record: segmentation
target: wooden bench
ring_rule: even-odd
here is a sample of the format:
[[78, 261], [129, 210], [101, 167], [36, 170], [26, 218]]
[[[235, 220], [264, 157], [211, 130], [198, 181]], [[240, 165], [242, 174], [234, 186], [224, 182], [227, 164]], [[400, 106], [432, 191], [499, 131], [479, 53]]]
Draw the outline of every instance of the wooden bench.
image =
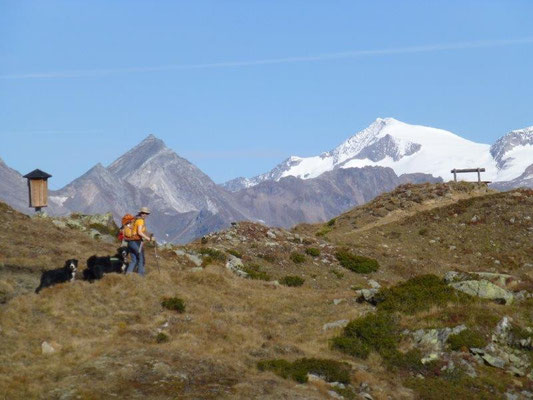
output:
[[460, 173], [472, 173], [477, 172], [478, 178], [478, 183], [491, 183], [488, 181], [481, 181], [481, 177], [480, 172], [485, 172], [485, 168], [472, 168], [470, 169], [452, 169], [451, 172], [454, 176], [454, 181], [457, 182], [457, 174]]

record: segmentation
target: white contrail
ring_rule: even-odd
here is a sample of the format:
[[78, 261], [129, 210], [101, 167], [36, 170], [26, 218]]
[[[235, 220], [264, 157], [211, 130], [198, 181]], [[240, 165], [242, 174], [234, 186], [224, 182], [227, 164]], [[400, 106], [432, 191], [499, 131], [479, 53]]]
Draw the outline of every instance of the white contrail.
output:
[[150, 72], [180, 70], [241, 67], [277, 64], [308, 62], [354, 58], [358, 57], [432, 52], [451, 50], [497, 47], [522, 44], [533, 44], [533, 37], [504, 40], [478, 41], [405, 47], [349, 51], [316, 55], [243, 61], [236, 61], [196, 64], [179, 64], [159, 66], [134, 67], [67, 71], [55, 72], [44, 72], [0, 75], [0, 79], [6, 80], [27, 79], [75, 78], [104, 76], [121, 73]]

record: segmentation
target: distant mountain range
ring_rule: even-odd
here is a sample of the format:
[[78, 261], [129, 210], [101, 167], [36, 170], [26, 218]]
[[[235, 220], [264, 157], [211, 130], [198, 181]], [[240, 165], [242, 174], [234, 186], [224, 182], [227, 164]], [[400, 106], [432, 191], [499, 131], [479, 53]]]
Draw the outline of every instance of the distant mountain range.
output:
[[291, 156], [268, 172], [252, 178], [237, 178], [221, 185], [232, 192], [254, 186], [264, 181], [279, 181], [282, 177], [292, 176], [302, 179], [312, 179], [325, 172], [343, 168], [355, 168], [367, 166], [390, 167], [398, 174], [423, 172], [448, 180], [451, 176], [450, 170], [454, 168], [467, 168], [484, 167], [487, 171], [484, 175], [484, 180], [497, 181], [509, 181], [521, 175], [533, 161], [533, 127], [512, 131], [501, 138], [493, 145], [475, 143], [445, 130], [409, 124], [390, 118], [378, 118], [370, 126], [354, 135], [333, 150], [311, 157], [303, 157]]
[[[389, 118], [378, 119], [366, 129], [353, 136], [334, 150], [315, 157], [291, 157], [269, 172], [251, 179], [239, 178], [218, 186], [198, 168], [172, 151], [159, 139], [151, 135], [107, 167], [97, 164], [84, 174], [61, 189], [50, 192], [48, 214], [65, 215], [72, 212], [97, 213], [112, 212], [117, 220], [124, 214], [137, 211], [141, 205], [150, 207], [153, 211], [148, 225], [161, 241], [184, 243], [213, 231], [225, 228], [233, 221], [247, 220], [260, 221], [269, 225], [287, 227], [303, 222], [325, 221], [345, 211], [403, 183], [436, 182], [451, 176], [449, 170], [455, 167], [486, 167], [486, 179], [506, 178], [494, 185], [500, 188], [509, 188], [524, 184], [532, 186], [533, 128], [510, 132], [492, 146], [470, 142], [452, 133], [437, 129], [411, 125]], [[0, 199], [17, 209], [28, 213], [27, 185], [21, 174], [10, 168], [0, 159]]]

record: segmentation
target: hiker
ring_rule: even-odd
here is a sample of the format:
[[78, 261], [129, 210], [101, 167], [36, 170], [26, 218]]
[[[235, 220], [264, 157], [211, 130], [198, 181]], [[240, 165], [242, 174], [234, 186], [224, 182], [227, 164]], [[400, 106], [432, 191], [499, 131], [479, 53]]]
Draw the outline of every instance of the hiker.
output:
[[124, 229], [124, 236], [127, 241], [130, 252], [131, 262], [130, 262], [126, 272], [128, 274], [134, 271], [137, 266], [137, 272], [144, 277], [145, 273], [144, 263], [145, 261], [143, 245], [145, 241], [155, 241], [153, 235], [149, 236], [147, 235], [146, 230], [145, 218], [150, 214], [150, 210], [146, 207], [142, 207], [133, 222], [131, 230], [126, 227]]

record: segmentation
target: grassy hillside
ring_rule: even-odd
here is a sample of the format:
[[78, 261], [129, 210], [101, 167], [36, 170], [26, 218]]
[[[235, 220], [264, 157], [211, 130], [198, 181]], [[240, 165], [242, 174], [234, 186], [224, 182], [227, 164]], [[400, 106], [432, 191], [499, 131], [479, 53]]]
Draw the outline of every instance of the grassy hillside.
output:
[[[55, 227], [50, 221], [25, 217], [2, 205], [0, 217], [10, 223], [0, 240], [0, 294], [9, 292], [0, 307], [0, 398], [86, 399], [117, 398], [197, 399], [212, 398], [320, 399], [340, 397], [354, 399], [369, 395], [374, 399], [504, 398], [506, 393], [521, 396], [533, 390], [531, 339], [533, 332], [533, 220], [533, 192], [519, 191], [498, 194], [470, 184], [406, 185], [326, 224], [299, 226], [290, 231], [241, 222], [227, 231], [211, 234], [186, 246], [160, 248], [159, 272], [151, 248], [147, 249], [148, 271], [147, 277], [110, 275], [92, 285], [79, 280], [34, 293], [40, 267], [60, 266], [66, 258], [77, 257], [83, 261], [92, 254], [112, 254], [116, 246], [92, 239], [74, 229]], [[492, 283], [514, 297], [508, 304], [466, 294], [454, 288], [467, 281]], [[360, 300], [361, 290], [373, 293], [370, 303]], [[183, 300], [184, 309], [170, 310], [161, 305], [178, 304]], [[458, 273], [446, 282], [441, 278], [452, 269]], [[494, 275], [475, 275], [487, 271]]]

